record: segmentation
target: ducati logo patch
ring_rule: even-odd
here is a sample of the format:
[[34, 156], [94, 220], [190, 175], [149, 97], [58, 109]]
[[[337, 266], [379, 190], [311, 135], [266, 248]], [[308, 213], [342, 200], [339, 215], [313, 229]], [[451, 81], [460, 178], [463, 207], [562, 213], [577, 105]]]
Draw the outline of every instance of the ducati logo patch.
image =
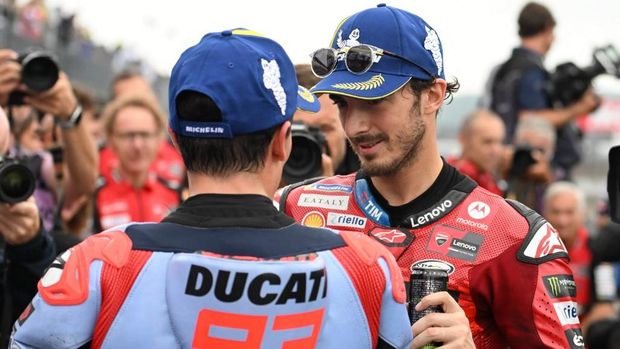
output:
[[438, 224], [433, 227], [433, 231], [430, 239], [427, 244], [427, 250], [439, 253], [445, 256], [471, 261], [475, 260], [480, 250], [484, 238], [482, 235], [457, 229], [446, 225]]

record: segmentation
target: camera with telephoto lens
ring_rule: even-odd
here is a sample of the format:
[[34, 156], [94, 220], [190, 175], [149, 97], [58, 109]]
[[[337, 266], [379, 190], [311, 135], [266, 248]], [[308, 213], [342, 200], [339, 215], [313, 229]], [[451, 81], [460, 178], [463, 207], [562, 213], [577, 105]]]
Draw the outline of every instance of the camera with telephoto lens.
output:
[[570, 62], [561, 64], [557, 66], [555, 72], [551, 74], [549, 83], [546, 87], [547, 94], [555, 107], [563, 107], [568, 106], [580, 99], [590, 86], [593, 79], [599, 75], [604, 74], [608, 74], [620, 79], [620, 55], [612, 44], [593, 50], [593, 62], [589, 67], [581, 68]]
[[34, 174], [28, 166], [18, 159], [7, 157], [0, 157], [0, 202], [9, 203], [13, 204], [24, 201], [32, 195], [36, 186], [36, 179]]
[[[60, 71], [56, 60], [54, 56], [48, 52], [35, 50], [18, 55], [17, 62], [22, 66], [21, 73], [21, 82], [30, 90], [36, 93], [42, 93], [52, 88], [58, 80]], [[22, 91], [12, 91], [9, 97], [9, 105], [20, 105], [24, 104], [23, 99], [25, 95]]]
[[283, 179], [288, 184], [296, 183], [311, 178], [320, 176], [322, 172], [322, 154], [326, 148], [325, 143], [325, 137], [320, 128], [307, 126], [304, 123], [296, 121], [292, 123], [292, 150], [289, 158], [285, 165], [283, 172]]
[[533, 152], [541, 149], [537, 148], [527, 145], [518, 145], [515, 149], [512, 160], [511, 166], [509, 172], [509, 178], [519, 178], [525, 174], [529, 168], [531, 166], [537, 162], [534, 157]]

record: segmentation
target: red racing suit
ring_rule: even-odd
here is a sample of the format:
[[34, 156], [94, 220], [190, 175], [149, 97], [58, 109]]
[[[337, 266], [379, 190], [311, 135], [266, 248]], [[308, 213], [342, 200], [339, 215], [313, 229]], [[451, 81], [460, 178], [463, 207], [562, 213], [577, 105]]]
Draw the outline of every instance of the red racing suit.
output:
[[548, 348], [583, 348], [572, 274], [567, 262], [567, 251], [554, 228], [534, 211], [517, 202], [506, 200], [483, 189], [465, 175], [448, 189], [440, 200], [425, 210], [413, 212], [402, 222], [391, 222], [387, 213], [379, 205], [369, 189], [368, 179], [359, 173], [308, 181], [286, 187], [276, 195], [275, 201], [281, 210], [306, 226], [337, 228], [364, 232], [387, 247], [396, 258], [406, 284], [410, 278], [411, 268], [415, 266], [427, 266], [443, 268], [449, 272], [449, 291], [456, 299], [467, 315], [477, 348], [499, 349], [509, 347], [515, 349]]
[[94, 212], [95, 232], [106, 230], [115, 226], [132, 222], [158, 222], [178, 206], [181, 200], [180, 186], [173, 182], [170, 182], [158, 177], [154, 173], [150, 173], [148, 179], [141, 188], [134, 188], [132, 184], [121, 178], [119, 173], [115, 171], [107, 178], [101, 177], [95, 196], [95, 208]]
[[452, 158], [447, 158], [447, 162], [456, 168], [457, 170], [473, 179], [478, 185], [492, 193], [502, 196], [504, 196], [504, 192], [498, 185], [492, 173], [481, 170], [478, 166], [471, 161], [463, 158], [450, 157]]

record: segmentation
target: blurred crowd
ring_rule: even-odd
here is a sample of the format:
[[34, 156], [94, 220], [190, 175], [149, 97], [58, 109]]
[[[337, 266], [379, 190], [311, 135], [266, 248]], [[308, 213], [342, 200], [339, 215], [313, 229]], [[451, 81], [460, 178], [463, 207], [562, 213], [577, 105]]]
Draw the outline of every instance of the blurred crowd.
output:
[[[36, 186], [32, 199], [14, 204], [0, 203], [0, 231], [3, 237], [1, 251], [3, 299], [2, 337], [5, 341], [10, 325], [35, 293], [36, 281], [53, 258], [91, 234], [133, 221], [160, 221], [186, 197], [187, 182], [182, 158], [167, 138], [167, 117], [148, 79], [141, 71], [120, 69], [110, 87], [110, 98], [104, 103], [83, 85], [71, 83], [70, 77], [61, 72], [55, 86], [39, 94], [28, 93], [23, 103], [10, 103], [10, 93], [24, 90], [21, 80], [21, 67], [14, 50], [0, 50], [0, 126], [0, 144], [4, 144], [3, 153], [26, 164], [36, 176]], [[461, 146], [460, 156], [444, 159], [494, 194], [523, 202], [544, 216], [557, 230], [568, 250], [576, 287], [580, 316], [584, 328], [602, 319], [608, 321], [616, 316], [620, 286], [620, 268], [609, 261], [600, 260], [598, 252], [593, 247], [600, 236], [620, 231], [620, 226], [610, 222], [608, 201], [602, 200], [596, 208], [588, 206], [581, 189], [571, 181], [571, 171], [578, 162], [579, 135], [573, 120], [594, 111], [601, 101], [590, 88], [570, 106], [560, 108], [545, 100], [539, 102], [534, 88], [519, 94], [527, 82], [535, 85], [549, 76], [537, 62], [552, 48], [555, 19], [537, 6], [520, 14], [526, 29], [528, 16], [540, 19], [542, 27], [519, 33], [522, 40], [521, 50], [537, 55], [531, 64], [540, 70], [528, 76], [531, 69], [519, 65], [510, 112], [489, 103], [469, 114], [461, 126], [458, 138]], [[304, 147], [300, 162], [289, 164], [292, 182], [319, 176], [350, 173], [359, 169], [359, 163], [348, 143], [339, 120], [338, 109], [327, 95], [318, 97], [322, 107], [317, 115], [298, 110], [294, 120], [307, 128], [298, 137], [312, 141], [296, 147]], [[11, 0], [0, 2], [1, 26], [33, 40], [42, 40], [50, 16], [42, 0], [32, 0], [18, 9]], [[76, 36], [87, 38], [87, 32], [73, 26], [73, 14], [56, 15], [59, 42], [69, 43]], [[299, 84], [309, 88], [319, 82], [306, 63], [296, 66]], [[312, 145], [318, 146], [318, 163], [309, 162]], [[7, 230], [13, 227], [24, 233], [18, 237], [11, 236]], [[23, 204], [20, 215], [27, 218], [19, 220], [13, 210]], [[588, 222], [587, 217], [597, 216], [596, 222]], [[498, 79], [497, 68], [491, 80]], [[12, 217], [15, 222], [4, 222]]]

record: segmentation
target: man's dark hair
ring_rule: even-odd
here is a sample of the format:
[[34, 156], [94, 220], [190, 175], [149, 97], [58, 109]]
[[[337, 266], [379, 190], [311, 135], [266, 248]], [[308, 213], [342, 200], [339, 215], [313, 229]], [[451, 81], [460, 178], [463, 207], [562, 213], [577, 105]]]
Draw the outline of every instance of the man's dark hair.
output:
[[[236, 136], [232, 139], [222, 138], [199, 138], [176, 134], [178, 147], [188, 171], [202, 173], [213, 176], [224, 176], [239, 172], [254, 172], [263, 167], [266, 151], [276, 131], [281, 126], [279, 125], [266, 130], [245, 135]], [[177, 114], [180, 120], [188, 121], [211, 122], [222, 122], [221, 110], [209, 96], [195, 91], [182, 91], [176, 99]]]
[[[427, 80], [423, 80], [412, 78], [410, 81], [410, 86], [415, 96], [419, 98], [421, 94], [421, 92], [431, 87], [435, 83], [435, 79]], [[447, 103], [451, 102], [453, 98], [453, 94], [459, 90], [460, 86], [459, 80], [455, 78], [453, 82], [447, 82], [446, 93], [445, 98], [448, 102]]]
[[521, 38], [527, 38], [541, 33], [555, 26], [556, 22], [549, 9], [543, 5], [533, 2], [525, 4], [519, 15], [518, 20], [519, 31], [518, 33]]

